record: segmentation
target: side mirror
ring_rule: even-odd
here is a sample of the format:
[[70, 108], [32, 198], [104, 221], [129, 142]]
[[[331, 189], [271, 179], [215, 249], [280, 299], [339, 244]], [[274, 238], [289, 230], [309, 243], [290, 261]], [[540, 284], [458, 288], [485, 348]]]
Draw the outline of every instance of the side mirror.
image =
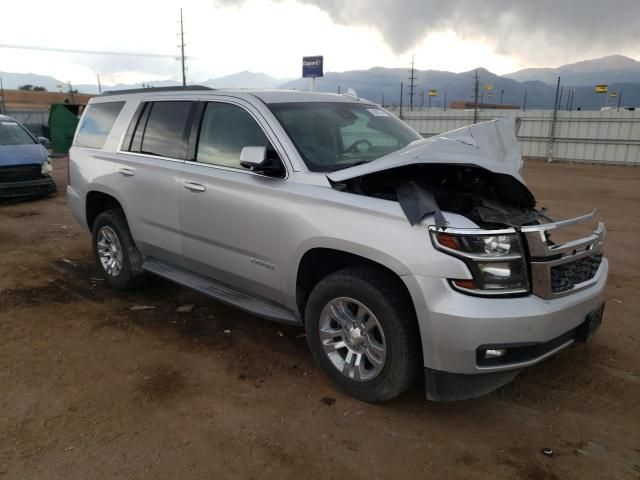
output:
[[43, 146], [46, 148], [49, 148], [51, 144], [50, 140], [46, 137], [40, 136], [38, 138], [37, 136], [37, 141]]
[[267, 148], [263, 146], [247, 146], [242, 148], [240, 155], [240, 163], [242, 167], [248, 168], [252, 168], [259, 167], [265, 164], [267, 157]]

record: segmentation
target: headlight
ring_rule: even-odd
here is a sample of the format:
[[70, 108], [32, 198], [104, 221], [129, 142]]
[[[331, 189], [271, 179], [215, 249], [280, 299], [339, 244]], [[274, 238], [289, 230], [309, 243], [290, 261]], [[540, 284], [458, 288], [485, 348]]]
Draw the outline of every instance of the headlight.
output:
[[433, 226], [430, 230], [432, 242], [437, 249], [465, 261], [473, 277], [473, 280], [450, 279], [451, 284], [457, 289], [466, 293], [481, 295], [509, 295], [524, 294], [529, 292], [528, 274], [519, 235], [514, 230], [499, 231], [482, 234], [476, 233], [472, 230], [464, 230], [448, 229], [444, 231], [437, 231]]
[[49, 157], [45, 162], [43, 162], [41, 169], [41, 174], [43, 175], [47, 175], [51, 173], [53, 169], [52, 167], [51, 160]]

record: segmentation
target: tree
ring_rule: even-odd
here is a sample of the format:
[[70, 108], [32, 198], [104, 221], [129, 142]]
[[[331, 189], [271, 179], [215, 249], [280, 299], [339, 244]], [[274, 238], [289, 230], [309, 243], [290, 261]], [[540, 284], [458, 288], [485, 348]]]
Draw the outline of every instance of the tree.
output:
[[30, 84], [26, 84], [18, 87], [18, 90], [23, 91], [47, 91], [46, 87], [40, 86], [35, 86]]

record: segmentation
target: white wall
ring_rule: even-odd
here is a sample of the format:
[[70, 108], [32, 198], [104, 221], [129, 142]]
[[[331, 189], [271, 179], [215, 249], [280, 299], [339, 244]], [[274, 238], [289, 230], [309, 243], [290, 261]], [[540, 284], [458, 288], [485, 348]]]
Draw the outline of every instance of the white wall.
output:
[[[595, 163], [633, 164], [640, 165], [640, 111], [614, 111], [559, 111], [556, 124], [553, 159], [557, 161], [569, 161]], [[479, 120], [484, 121], [507, 116], [515, 116], [521, 120], [517, 136], [521, 142], [524, 156], [534, 158], [547, 158], [551, 121], [553, 112], [549, 110], [480, 110]], [[473, 111], [469, 110], [415, 109], [411, 112], [407, 108], [403, 108], [403, 119], [423, 135], [427, 137], [471, 124], [473, 120]], [[394, 109], [393, 113], [398, 114], [398, 109]]]

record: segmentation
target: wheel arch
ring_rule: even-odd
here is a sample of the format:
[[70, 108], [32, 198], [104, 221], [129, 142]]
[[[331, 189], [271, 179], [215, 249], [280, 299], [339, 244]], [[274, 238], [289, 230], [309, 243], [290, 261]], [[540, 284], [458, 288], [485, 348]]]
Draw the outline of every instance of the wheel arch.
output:
[[406, 273], [406, 267], [396, 262], [384, 262], [388, 255], [371, 255], [365, 256], [346, 249], [323, 246], [317, 246], [306, 249], [299, 257], [295, 277], [295, 303], [303, 323], [306, 303], [311, 292], [320, 280], [330, 274], [347, 267], [365, 265], [378, 269], [381, 273], [388, 276], [400, 288], [414, 313], [416, 312], [411, 294], [401, 276]]
[[122, 204], [116, 195], [99, 190], [89, 190], [85, 197], [85, 220], [88, 228], [91, 231], [97, 217], [105, 211], [112, 209], [118, 209], [122, 210], [126, 217], [126, 213]]

